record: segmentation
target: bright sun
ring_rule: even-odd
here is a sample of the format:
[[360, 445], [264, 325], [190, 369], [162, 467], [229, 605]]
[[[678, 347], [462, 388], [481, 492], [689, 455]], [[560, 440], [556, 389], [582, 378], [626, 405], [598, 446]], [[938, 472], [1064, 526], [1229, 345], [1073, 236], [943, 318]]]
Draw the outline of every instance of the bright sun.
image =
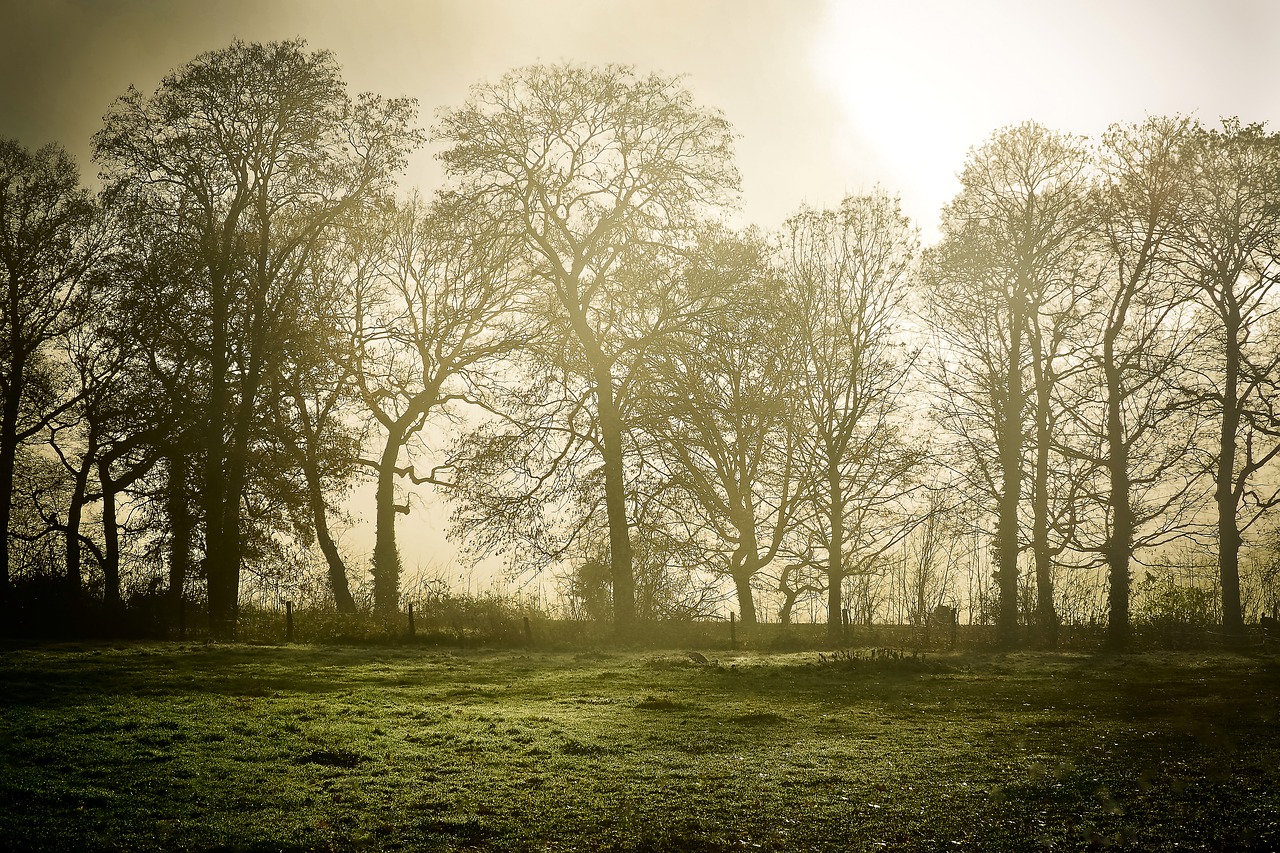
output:
[[[938, 213], [959, 189], [957, 175], [970, 148], [984, 142], [997, 128], [1033, 119], [1070, 133], [1097, 133], [1119, 117], [1106, 96], [1115, 87], [1104, 78], [1109, 69], [1092, 56], [1094, 50], [1110, 47], [1111, 37], [1093, 27], [1089, 14], [1053, 18], [1035, 5], [984, 9], [989, 3], [920, 2], [907, 5], [830, 1], [810, 59], [813, 73], [840, 110], [842, 119], [834, 155], [855, 186], [879, 183], [902, 196], [904, 209], [921, 224], [926, 241], [935, 237]], [[1092, 29], [1090, 38], [1078, 40], [1076, 34]]]

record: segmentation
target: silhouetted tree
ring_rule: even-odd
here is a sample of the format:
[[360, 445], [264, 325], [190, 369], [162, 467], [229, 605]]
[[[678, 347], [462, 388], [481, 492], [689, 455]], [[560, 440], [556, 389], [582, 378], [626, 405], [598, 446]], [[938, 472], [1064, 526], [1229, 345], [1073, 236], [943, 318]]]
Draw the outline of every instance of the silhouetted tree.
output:
[[80, 182], [77, 167], [62, 148], [51, 144], [31, 152], [12, 139], [0, 139], [0, 606], [8, 601], [10, 585], [9, 533], [15, 486], [15, 472], [20, 446], [44, 432], [54, 420], [75, 405], [81, 392], [66, 362], [67, 336], [85, 321], [95, 269], [107, 248], [98, 208]]
[[791, 344], [801, 362], [795, 383], [799, 394], [795, 428], [802, 441], [802, 456], [810, 462], [806, 493], [812, 509], [806, 516], [811, 538], [826, 555], [826, 581], [829, 637], [838, 638], [843, 622], [843, 585], [855, 558], [865, 560], [898, 543], [911, 525], [896, 510], [912, 487], [909, 476], [927, 455], [919, 434], [906, 438], [902, 433], [909, 423], [908, 379], [916, 354], [907, 344], [906, 326], [909, 297], [918, 267], [919, 251], [917, 231], [900, 210], [897, 200], [879, 191], [873, 195], [847, 197], [838, 210], [803, 210], [784, 225], [781, 267], [794, 305], [796, 338]]
[[664, 296], [646, 276], [656, 259], [685, 244], [698, 219], [714, 211], [737, 186], [738, 176], [731, 163], [730, 126], [719, 113], [699, 107], [677, 79], [655, 74], [642, 77], [626, 66], [586, 67], [562, 65], [529, 67], [511, 72], [497, 82], [475, 87], [467, 104], [444, 115], [437, 133], [448, 146], [442, 158], [460, 193], [494, 212], [524, 247], [525, 276], [545, 290], [540, 303], [558, 319], [587, 374], [597, 433], [593, 445], [602, 460], [615, 619], [624, 629], [634, 621], [634, 594], [625, 466], [626, 423], [620, 393], [619, 364], [652, 329], [652, 314], [664, 311]]
[[349, 410], [358, 403], [344, 321], [349, 306], [341, 286], [325, 265], [303, 289], [302, 299], [308, 311], [297, 319], [307, 328], [298, 337], [309, 345], [291, 350], [270, 394], [274, 406], [274, 434], [288, 463], [280, 472], [281, 478], [300, 477], [293, 500], [306, 507], [297, 513], [296, 528], [300, 539], [317, 544], [325, 560], [329, 587], [338, 613], [352, 614], [358, 610], [350, 588], [348, 568], [329, 528], [337, 500], [347, 492], [357, 473], [360, 456], [360, 431]]
[[399, 599], [400, 560], [395, 533], [396, 515], [409, 513], [409, 502], [397, 503], [395, 486], [398, 479], [449, 486], [454, 482], [441, 468], [417, 473], [410, 451], [410, 439], [446, 419], [459, 416], [460, 408], [494, 406], [493, 381], [503, 373], [503, 364], [524, 341], [521, 283], [511, 275], [511, 243], [479, 207], [460, 197], [443, 197], [430, 207], [415, 196], [369, 226], [382, 231], [349, 246], [354, 294], [353, 337], [354, 341], [353, 374], [360, 398], [383, 435], [379, 457], [371, 462], [377, 475], [375, 546], [373, 560], [375, 609], [382, 613], [395, 612]]
[[1138, 125], [1114, 126], [1104, 135], [1098, 158], [1096, 278], [1072, 309], [1080, 313], [1088, 345], [1077, 376], [1061, 386], [1063, 409], [1072, 422], [1064, 451], [1102, 473], [1105, 481], [1100, 490], [1102, 517], [1093, 523], [1089, 507], [1079, 505], [1074, 548], [1100, 554], [1107, 565], [1108, 588], [1107, 646], [1118, 651], [1129, 644], [1132, 564], [1136, 550], [1158, 546], [1185, 533], [1187, 521], [1204, 496], [1198, 485], [1205, 458], [1197, 450], [1200, 429], [1195, 415], [1181, 405], [1177, 386], [1200, 332], [1190, 321], [1189, 291], [1178, 279], [1168, 243], [1174, 239], [1187, 198], [1187, 171], [1181, 152], [1192, 128], [1187, 119], [1154, 118]]
[[1280, 336], [1276, 332], [1277, 280], [1280, 275], [1280, 141], [1260, 125], [1244, 125], [1229, 119], [1218, 129], [1197, 128], [1181, 151], [1189, 183], [1175, 237], [1168, 241], [1197, 296], [1211, 332], [1187, 373], [1187, 394], [1216, 422], [1217, 434], [1211, 449], [1224, 632], [1237, 638], [1243, 635], [1239, 558], [1243, 534], [1270, 508], [1280, 502], [1280, 490], [1264, 484], [1258, 475], [1280, 455], [1280, 382]]
[[1060, 302], [1075, 286], [1089, 215], [1085, 201], [1087, 157], [1078, 141], [1029, 123], [996, 132], [986, 144], [971, 151], [961, 176], [962, 191], [943, 212], [942, 241], [929, 255], [929, 314], [943, 346], [934, 373], [941, 392], [938, 409], [943, 424], [957, 436], [970, 466], [967, 470], [975, 490], [991, 499], [995, 517], [996, 578], [1000, 592], [998, 627], [1001, 643], [1008, 646], [1017, 642], [1019, 558], [1024, 542], [1019, 525], [1028, 468], [1033, 467], [1032, 504], [1038, 620], [1042, 626], [1056, 625], [1052, 591], [1047, 449], [1052, 426], [1051, 361], [1060, 352], [1044, 334], [1056, 314], [1070, 310]]
[[162, 285], [180, 288], [186, 294], [191, 341], [205, 361], [203, 499], [206, 567], [211, 628], [220, 638], [234, 635], [242, 556], [242, 513], [251, 471], [252, 447], [262, 415], [262, 393], [280, 367], [298, 308], [298, 290], [322, 237], [341, 216], [385, 190], [419, 137], [410, 127], [415, 111], [412, 101], [348, 95], [332, 53], [307, 51], [302, 40], [261, 44], [236, 41], [228, 48], [203, 54], [165, 78], [152, 96], [132, 88], [113, 104], [93, 144], [111, 194], [124, 199], [177, 249], [173, 256], [188, 263], [182, 275]]
[[195, 263], [188, 255], [199, 248], [166, 239], [164, 226], [126, 196], [116, 196], [110, 208], [119, 245], [110, 274], [114, 319], [103, 329], [121, 352], [128, 352], [102, 415], [109, 417], [117, 438], [127, 442], [134, 433], [148, 433], [138, 451], [155, 450], [157, 460], [146, 481], [137, 485], [134, 496], [155, 534], [153, 547], [167, 550], [167, 577], [166, 606], [174, 622], [190, 581], [203, 579], [195, 569], [202, 564], [203, 538], [198, 531], [203, 517], [199, 500], [204, 458], [202, 434], [208, 429], [202, 419], [209, 387], [207, 355], [199, 345], [201, 325], [191, 311], [192, 289], [183, 285]]

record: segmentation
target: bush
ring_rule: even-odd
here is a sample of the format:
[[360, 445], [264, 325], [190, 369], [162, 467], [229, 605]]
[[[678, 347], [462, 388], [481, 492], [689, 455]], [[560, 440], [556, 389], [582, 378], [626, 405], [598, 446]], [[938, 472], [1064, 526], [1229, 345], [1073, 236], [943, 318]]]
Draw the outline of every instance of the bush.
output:
[[1135, 626], [1149, 630], [1158, 644], [1167, 648], [1178, 649], [1202, 645], [1208, 628], [1216, 623], [1216, 596], [1212, 590], [1178, 584], [1171, 575], [1158, 575], [1148, 572], [1138, 587], [1139, 606], [1135, 614]]

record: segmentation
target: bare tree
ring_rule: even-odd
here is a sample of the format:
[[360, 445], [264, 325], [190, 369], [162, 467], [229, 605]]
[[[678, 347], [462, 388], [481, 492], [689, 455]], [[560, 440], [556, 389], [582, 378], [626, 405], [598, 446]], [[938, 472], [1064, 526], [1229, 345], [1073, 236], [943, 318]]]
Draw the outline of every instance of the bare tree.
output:
[[691, 275], [714, 280], [706, 310], [646, 358], [645, 369], [650, 379], [639, 394], [637, 422], [647, 437], [642, 450], [646, 463], [657, 468], [662, 485], [655, 496], [684, 527], [687, 537], [713, 555], [713, 565], [733, 582], [742, 622], [749, 627], [758, 621], [752, 585], [762, 570], [782, 554], [797, 523], [805, 489], [795, 385], [798, 377], [793, 306], [773, 276], [766, 246], [750, 237], [724, 240], [711, 252], [724, 258]]
[[375, 610], [386, 615], [399, 607], [400, 560], [395, 533], [395, 516], [409, 513], [409, 502], [397, 503], [396, 487], [398, 479], [449, 486], [455, 482], [443, 468], [416, 471], [410, 442], [436, 421], [458, 415], [458, 406], [492, 407], [495, 395], [490, 387], [506, 361], [525, 343], [526, 311], [522, 311], [521, 283], [511, 273], [510, 246], [503, 233], [476, 207], [461, 198], [444, 198], [431, 208], [415, 196], [378, 222], [359, 226], [385, 229], [371, 256], [357, 245], [352, 265], [353, 299], [354, 378], [365, 407], [383, 435], [378, 459], [369, 461], [377, 474], [375, 547], [373, 561]]
[[781, 268], [794, 304], [795, 351], [798, 358], [796, 429], [802, 440], [802, 456], [809, 461], [806, 522], [812, 541], [825, 553], [829, 635], [838, 638], [842, 624], [844, 579], [852, 573], [851, 556], [861, 560], [894, 546], [911, 526], [900, 504], [913, 485], [909, 476], [926, 456], [918, 442], [913, 448], [903, 434], [908, 421], [908, 380], [917, 354], [906, 342], [909, 297], [917, 270], [919, 252], [917, 230], [901, 212], [897, 199], [880, 192], [872, 195], [848, 197], [837, 211], [804, 210], [785, 223], [781, 249]]
[[1179, 404], [1178, 379], [1201, 333], [1189, 321], [1188, 290], [1177, 279], [1168, 246], [1186, 200], [1186, 174], [1181, 152], [1192, 126], [1183, 118], [1152, 118], [1140, 125], [1114, 126], [1104, 135], [1098, 159], [1098, 244], [1094, 258], [1094, 280], [1073, 307], [1081, 317], [1087, 345], [1073, 380], [1058, 384], [1062, 410], [1070, 420], [1061, 437], [1064, 453], [1104, 476], [1095, 500], [1082, 494], [1080, 504], [1091, 502], [1102, 509], [1101, 518], [1090, 519], [1088, 506], [1077, 506], [1079, 523], [1074, 525], [1073, 547], [1102, 556], [1108, 571], [1108, 647], [1122, 650], [1129, 641], [1132, 564], [1137, 550], [1158, 546], [1186, 532], [1188, 519], [1203, 497], [1199, 484], [1205, 458], [1197, 450], [1201, 436], [1195, 414]]
[[1086, 201], [1087, 157], [1080, 142], [1029, 123], [998, 131], [987, 143], [971, 152], [961, 177], [963, 189], [943, 214], [943, 241], [929, 256], [929, 314], [942, 345], [934, 374], [941, 396], [938, 410], [943, 424], [959, 439], [972, 487], [990, 500], [996, 521], [997, 580], [1000, 591], [998, 628], [1002, 645], [1017, 642], [1019, 557], [1025, 541], [1019, 528], [1028, 468], [1033, 465], [1032, 510], [1040, 623], [1055, 624], [1050, 566], [1047, 435], [1052, 429], [1051, 396], [1045, 397], [1059, 349], [1042, 335], [1063, 293], [1071, 293], [1089, 231]]
[[278, 473], [294, 506], [295, 528], [301, 541], [318, 546], [325, 560], [330, 591], [339, 613], [355, 613], [358, 607], [351, 591], [348, 566], [330, 529], [330, 521], [360, 471], [362, 433], [358, 417], [352, 417], [351, 410], [359, 407], [349, 330], [350, 291], [337, 262], [344, 254], [334, 246], [337, 240], [315, 260], [313, 272], [300, 288], [299, 299], [307, 308], [297, 319], [302, 328], [295, 339], [307, 345], [291, 347], [268, 396], [272, 409], [272, 432], [284, 463]]
[[649, 273], [666, 265], [660, 259], [687, 243], [697, 220], [715, 211], [737, 187], [738, 176], [732, 165], [730, 126], [718, 112], [699, 107], [677, 78], [638, 74], [627, 66], [587, 67], [561, 65], [528, 67], [511, 72], [496, 83], [476, 86], [465, 106], [445, 113], [437, 133], [450, 146], [441, 156], [460, 193], [500, 215], [510, 233], [522, 241], [528, 280], [543, 289], [542, 303], [568, 332], [564, 342], [576, 350], [573, 359], [585, 369], [598, 439], [591, 444], [601, 457], [616, 623], [625, 630], [634, 620], [634, 589], [627, 500], [625, 449], [627, 427], [619, 394], [621, 363], [635, 351], [636, 339], [650, 335], [666, 298]]
[[1239, 639], [1243, 632], [1239, 563], [1243, 534], [1280, 500], [1280, 490], [1264, 485], [1259, 474], [1280, 455], [1280, 410], [1280, 338], [1277, 334], [1277, 279], [1280, 274], [1280, 141], [1259, 125], [1244, 125], [1229, 119], [1218, 129], [1197, 128], [1181, 151], [1190, 182], [1175, 237], [1167, 242], [1175, 251], [1188, 283], [1194, 288], [1211, 333], [1188, 372], [1187, 394], [1216, 422], [1217, 434], [1211, 450], [1224, 632]]

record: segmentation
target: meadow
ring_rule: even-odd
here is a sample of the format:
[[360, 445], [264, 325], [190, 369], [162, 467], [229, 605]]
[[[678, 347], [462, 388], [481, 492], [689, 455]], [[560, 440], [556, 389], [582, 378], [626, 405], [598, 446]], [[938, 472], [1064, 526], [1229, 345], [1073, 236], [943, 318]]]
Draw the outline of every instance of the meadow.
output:
[[913, 850], [1280, 850], [1280, 663], [1274, 655], [1154, 651], [1124, 656], [1059, 653], [746, 652], [707, 651], [704, 663], [679, 650], [600, 648], [591, 652], [521, 649], [176, 643], [6, 645], [0, 652], [0, 848], [27, 850], [546, 850]]

